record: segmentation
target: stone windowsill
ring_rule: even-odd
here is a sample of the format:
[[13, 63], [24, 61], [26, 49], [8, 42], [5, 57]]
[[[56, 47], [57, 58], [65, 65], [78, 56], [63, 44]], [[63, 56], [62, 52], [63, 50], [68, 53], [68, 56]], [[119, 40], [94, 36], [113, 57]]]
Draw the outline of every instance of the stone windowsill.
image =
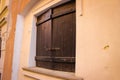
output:
[[[76, 77], [74, 73], [68, 72], [58, 71], [46, 69], [42, 68], [34, 67], [28, 67], [30, 68], [26, 67], [28, 68], [23, 68], [24, 71], [29, 71], [29, 72], [41, 74], [46, 75], [53, 77], [60, 78], [67, 80], [84, 80], [81, 78]], [[30, 77], [32, 77], [31, 75]], [[28, 76], [29, 76], [29, 75], [28, 74]]]

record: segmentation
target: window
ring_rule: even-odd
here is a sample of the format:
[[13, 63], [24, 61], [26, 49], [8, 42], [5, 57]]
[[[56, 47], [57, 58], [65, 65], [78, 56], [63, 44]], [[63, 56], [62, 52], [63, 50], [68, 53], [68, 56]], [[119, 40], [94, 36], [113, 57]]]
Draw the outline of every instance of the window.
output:
[[67, 3], [66, 3], [50, 9], [46, 11], [46, 12], [42, 14], [37, 17], [37, 31], [36, 52], [36, 56], [35, 58], [36, 62], [36, 66], [50, 69], [55, 70], [66, 71], [70, 72], [74, 72], [75, 70], [75, 36], [76, 30], [75, 7], [75, 1], [71, 1]]

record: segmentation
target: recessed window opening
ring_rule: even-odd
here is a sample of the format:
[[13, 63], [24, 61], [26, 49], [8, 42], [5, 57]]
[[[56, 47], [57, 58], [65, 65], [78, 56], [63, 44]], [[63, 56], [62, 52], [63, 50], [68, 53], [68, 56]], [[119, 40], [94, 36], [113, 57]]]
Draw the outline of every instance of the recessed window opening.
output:
[[37, 17], [37, 33], [36, 50], [36, 56], [35, 58], [36, 62], [36, 66], [39, 67], [55, 70], [71, 72], [75, 72], [75, 56], [76, 32], [76, 15], [75, 6], [75, 2], [76, 1], [72, 0], [68, 2], [55, 7], [49, 9], [45, 12]]

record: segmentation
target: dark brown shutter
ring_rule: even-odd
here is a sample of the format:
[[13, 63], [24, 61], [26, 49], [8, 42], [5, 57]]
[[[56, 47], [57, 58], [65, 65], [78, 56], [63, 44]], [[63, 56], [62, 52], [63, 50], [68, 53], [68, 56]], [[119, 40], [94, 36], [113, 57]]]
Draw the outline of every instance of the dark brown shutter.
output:
[[70, 71], [74, 72], [75, 70], [75, 30], [76, 28], [75, 21], [76, 23], [75, 19], [76, 21], [75, 16], [75, 7], [74, 3], [67, 3], [69, 4], [65, 4], [54, 9], [53, 10], [53, 49], [55, 49], [54, 56], [54, 68], [55, 70]]
[[44, 13], [44, 14], [39, 17], [38, 18], [38, 23], [36, 24], [39, 24], [37, 28], [37, 40], [36, 45], [37, 43], [36, 56], [36, 64], [37, 66], [51, 69], [52, 68], [51, 65], [51, 52], [47, 49], [51, 48], [51, 22], [50, 18], [51, 14], [51, 10], [48, 10], [48, 11]]
[[67, 71], [74, 72], [75, 70], [75, 39], [76, 27], [75, 10], [75, 2], [72, 2], [71, 0], [71, 2], [58, 6], [49, 10], [43, 14], [38, 17], [37, 26], [38, 26], [37, 29], [37, 47], [36, 52], [37, 50], [36, 57], [36, 64], [37, 66], [51, 69], [56, 70]]

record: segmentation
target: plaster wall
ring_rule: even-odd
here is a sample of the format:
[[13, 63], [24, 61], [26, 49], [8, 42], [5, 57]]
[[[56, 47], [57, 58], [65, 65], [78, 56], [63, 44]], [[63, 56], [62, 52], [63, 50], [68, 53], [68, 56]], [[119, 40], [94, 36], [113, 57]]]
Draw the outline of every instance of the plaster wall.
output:
[[[81, 77], [85, 80], [120, 80], [120, 62], [119, 64], [120, 58], [120, 49], [119, 51], [120, 44], [120, 40], [119, 36], [120, 32], [120, 15], [119, 17], [120, 11], [120, 0], [81, 0], [76, 0], [76, 24], [76, 70], [75, 75], [79, 77]], [[34, 64], [34, 60], [32, 60], [32, 63], [29, 63], [31, 59], [31, 54], [33, 59], [35, 52], [34, 49], [32, 55], [31, 53], [31, 49], [36, 45], [31, 46], [31, 41], [34, 42], [35, 40], [32, 41], [32, 32], [35, 31], [35, 28], [33, 28], [35, 18], [34, 15], [43, 10], [49, 6], [55, 3], [54, 1], [61, 1], [59, 0], [53, 0], [54, 3], [52, 3], [52, 2], [46, 5], [43, 5], [49, 1], [51, 0], [43, 0], [45, 1], [39, 3], [31, 9], [25, 17], [24, 26], [22, 46], [20, 58], [20, 60], [19, 75], [18, 80], [32, 80], [34, 79], [27, 76], [24, 76], [22, 68], [24, 67], [28, 67], [35, 66]], [[42, 80], [50, 80], [50, 78], [46, 76], [47, 77]], [[52, 77], [51, 80], [53, 80]]]
[[81, 13], [79, 8], [81, 7], [79, 6], [80, 2], [81, 1], [77, 0], [77, 17], [76, 15], [77, 21], [77, 34], [76, 53], [76, 58], [77, 56], [76, 65], [76, 75], [84, 78], [84, 80], [120, 80], [120, 48], [120, 36], [119, 38], [120, 32], [120, 0], [83, 0], [82, 5], [83, 15], [81, 17], [80, 15]]

